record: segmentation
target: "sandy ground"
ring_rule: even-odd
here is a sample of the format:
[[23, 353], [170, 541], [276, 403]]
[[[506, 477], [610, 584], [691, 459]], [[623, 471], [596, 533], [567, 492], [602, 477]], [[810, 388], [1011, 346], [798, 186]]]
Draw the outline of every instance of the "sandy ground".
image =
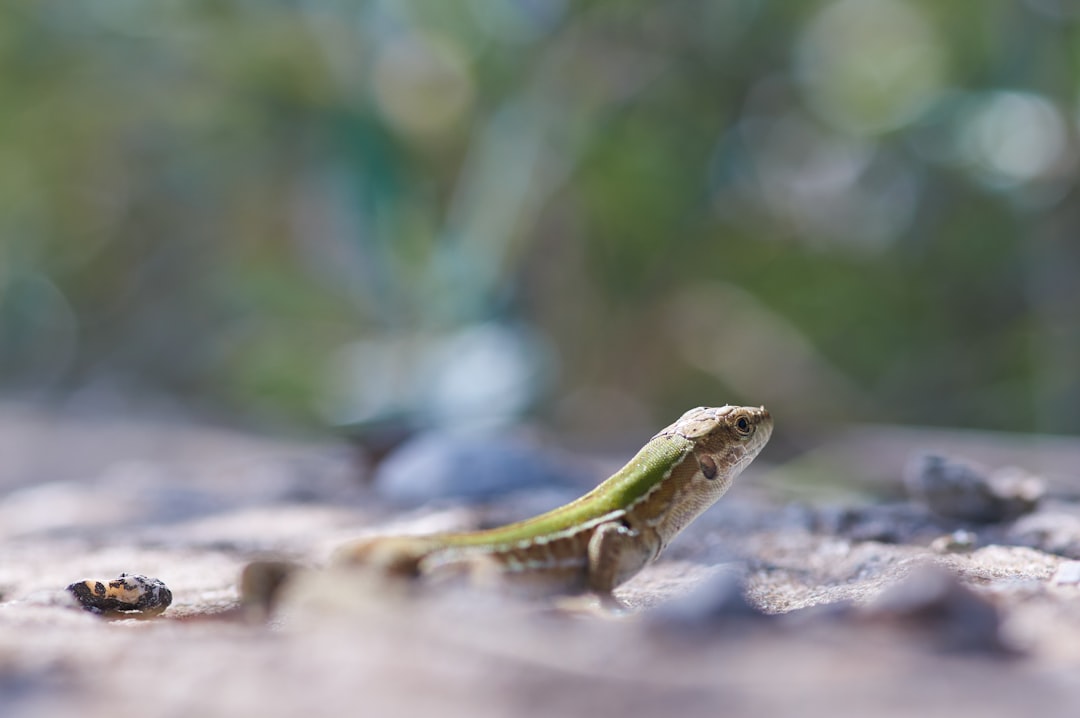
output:
[[[137, 422], [63, 420], [21, 407], [0, 407], [0, 715], [11, 718], [75, 715], [92, 718], [136, 713], [142, 717], [348, 715], [540, 716], [559, 715], [817, 716], [1076, 715], [1080, 695], [1080, 509], [1071, 494], [1067, 468], [1051, 482], [1056, 489], [1033, 514], [983, 527], [937, 518], [917, 503], [841, 497], [826, 503], [789, 500], [769, 488], [785, 466], [761, 466], [685, 533], [660, 560], [617, 592], [625, 609], [613, 612], [586, 598], [526, 603], [456, 587], [402, 586], [359, 575], [314, 570], [292, 584], [269, 622], [237, 610], [239, 572], [250, 559], [284, 556], [316, 566], [342, 541], [365, 532], [434, 530], [475, 525], [531, 504], [520, 494], [481, 508], [452, 501], [404, 510], [390, 506], [362, 485], [355, 451], [343, 444], [282, 442], [219, 429]], [[157, 619], [106, 619], [75, 607], [63, 587], [79, 579], [111, 579], [123, 571], [158, 577], [171, 588], [174, 603]]]

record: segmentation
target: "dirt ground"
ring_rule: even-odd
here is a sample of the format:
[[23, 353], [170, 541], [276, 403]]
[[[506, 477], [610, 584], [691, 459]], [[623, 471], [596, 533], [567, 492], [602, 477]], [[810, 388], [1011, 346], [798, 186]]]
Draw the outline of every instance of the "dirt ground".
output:
[[[864, 429], [823, 442], [819, 449], [782, 462], [766, 453], [723, 500], [692, 526], [657, 563], [617, 591], [624, 609], [612, 611], [587, 598], [525, 603], [460, 587], [403, 586], [362, 575], [312, 570], [288, 586], [269, 621], [237, 607], [239, 572], [252, 559], [284, 557], [317, 567], [340, 542], [364, 533], [471, 527], [534, 509], [539, 491], [519, 491], [480, 504], [451, 499], [403, 508], [363, 483], [356, 448], [337, 442], [287, 442], [216, 428], [152, 422], [74, 419], [9, 404], [0, 408], [0, 715], [11, 718], [75, 715], [85, 718], [261, 715], [484, 716], [612, 715], [805, 716], [1074, 716], [1080, 703], [1080, 492], [1080, 447], [1065, 439], [1035, 445], [1021, 438]], [[1048, 487], [1037, 503], [988, 522], [942, 517], [931, 498], [905, 496], [900, 479], [910, 453], [928, 449], [979, 459], [992, 468], [1013, 462], [1039, 474]], [[153, 576], [168, 584], [174, 602], [157, 618], [107, 618], [81, 610], [64, 589], [75, 580], [114, 578], [123, 572]], [[862, 485], [799, 495], [798, 485], [839, 467], [866, 480]]]

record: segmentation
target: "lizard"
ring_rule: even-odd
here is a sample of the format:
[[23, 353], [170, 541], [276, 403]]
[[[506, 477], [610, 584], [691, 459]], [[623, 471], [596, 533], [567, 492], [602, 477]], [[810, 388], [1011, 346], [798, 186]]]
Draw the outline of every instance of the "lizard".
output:
[[649, 440], [626, 465], [587, 494], [559, 508], [525, 520], [492, 529], [417, 536], [384, 536], [356, 540], [340, 548], [331, 563], [341, 566], [371, 566], [391, 574], [418, 577], [463, 570], [472, 577], [488, 577], [525, 588], [528, 592], [559, 593], [590, 592], [606, 596], [658, 557], [667, 545], [688, 525], [726, 493], [742, 470], [756, 457], [772, 435], [773, 419], [764, 407], [729, 406], [692, 408]]

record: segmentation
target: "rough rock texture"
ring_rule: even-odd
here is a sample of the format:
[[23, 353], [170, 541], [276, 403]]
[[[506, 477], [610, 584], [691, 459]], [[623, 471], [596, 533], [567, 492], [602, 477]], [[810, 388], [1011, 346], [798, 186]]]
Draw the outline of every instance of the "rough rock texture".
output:
[[[347, 446], [286, 444], [223, 431], [157, 425], [81, 423], [0, 407], [0, 712], [6, 718], [156, 716], [437, 715], [445, 716], [654, 715], [1072, 716], [1080, 699], [1080, 572], [1074, 559], [1080, 542], [1080, 509], [1068, 491], [1068, 477], [1055, 477], [1056, 497], [1041, 502], [1033, 513], [988, 525], [943, 518], [918, 501], [882, 501], [835, 494], [829, 503], [781, 501], [772, 486], [795, 470], [759, 465], [667, 551], [663, 558], [617, 592], [627, 610], [614, 612], [585, 597], [530, 604], [460, 588], [390, 584], [362, 574], [311, 570], [287, 584], [270, 622], [237, 608], [242, 566], [253, 559], [286, 558], [316, 567], [341, 540], [376, 531], [426, 531], [485, 524], [533, 507], [520, 492], [484, 507], [452, 502], [404, 511], [387, 505], [359, 481], [359, 464]], [[81, 578], [115, 576], [124, 572], [160, 577], [173, 593], [173, 604], [157, 618], [111, 620], [81, 611], [64, 587]]]

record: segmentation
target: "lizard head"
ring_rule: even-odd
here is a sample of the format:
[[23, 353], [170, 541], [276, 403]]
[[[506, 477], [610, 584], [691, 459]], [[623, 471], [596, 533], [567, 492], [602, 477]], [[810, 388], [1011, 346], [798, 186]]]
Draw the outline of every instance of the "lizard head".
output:
[[724, 406], [720, 407], [701, 407], [690, 410], [658, 435], [688, 441], [689, 445], [682, 461], [673, 468], [666, 492], [670, 492], [663, 502], [667, 508], [658, 519], [658, 529], [664, 545], [727, 491], [741, 472], [759, 453], [772, 435], [773, 421], [768, 411], [761, 407]]
[[705, 479], [712, 481], [730, 473], [732, 479], [755, 458], [770, 438], [773, 426], [772, 417], [764, 407], [727, 406], [720, 407], [698, 407], [687, 412], [671, 426], [662, 432], [679, 435], [693, 442], [693, 451]]

